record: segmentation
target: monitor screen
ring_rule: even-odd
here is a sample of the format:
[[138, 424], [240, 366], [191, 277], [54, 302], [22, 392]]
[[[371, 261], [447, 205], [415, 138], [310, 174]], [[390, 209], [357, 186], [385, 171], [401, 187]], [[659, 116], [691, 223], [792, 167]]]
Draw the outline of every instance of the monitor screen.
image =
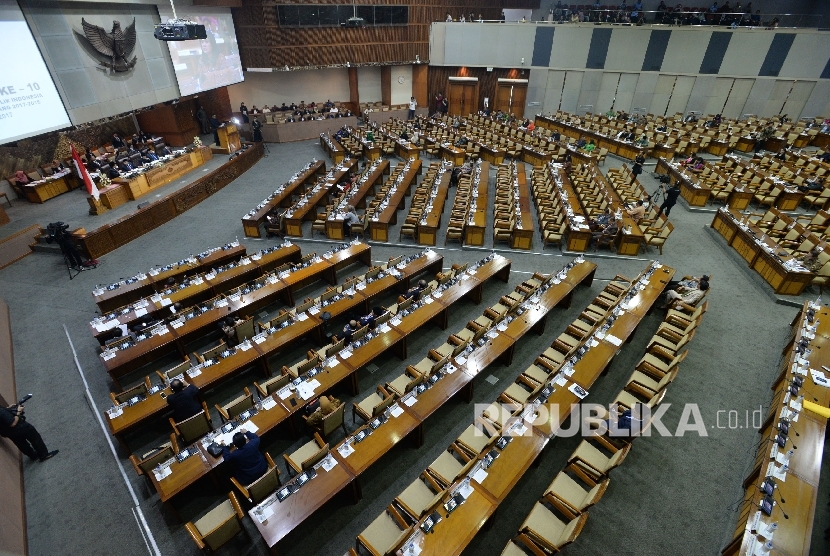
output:
[[[179, 41], [168, 41], [167, 45], [169, 49], [181, 96], [185, 96], [212, 89], [240, 82], [244, 80], [238, 46], [232, 17], [229, 9], [214, 8], [201, 10], [195, 7], [188, 7], [186, 14], [180, 16], [205, 26], [207, 38], [203, 40]], [[159, 6], [162, 23], [172, 18], [172, 14], [163, 7]]]
[[0, 145], [40, 134], [68, 127], [72, 124], [26, 21], [15, 0], [0, 0], [0, 34], [10, 49], [0, 59]]

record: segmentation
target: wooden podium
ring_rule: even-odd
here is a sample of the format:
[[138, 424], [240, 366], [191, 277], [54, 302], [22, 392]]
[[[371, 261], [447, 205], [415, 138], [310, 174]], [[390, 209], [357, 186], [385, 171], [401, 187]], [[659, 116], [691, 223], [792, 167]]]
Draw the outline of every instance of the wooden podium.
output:
[[219, 139], [219, 147], [211, 146], [211, 150], [215, 153], [218, 152], [228, 154], [235, 152], [241, 148], [241, 141], [238, 129], [235, 124], [225, 124], [218, 128], [217, 132]]

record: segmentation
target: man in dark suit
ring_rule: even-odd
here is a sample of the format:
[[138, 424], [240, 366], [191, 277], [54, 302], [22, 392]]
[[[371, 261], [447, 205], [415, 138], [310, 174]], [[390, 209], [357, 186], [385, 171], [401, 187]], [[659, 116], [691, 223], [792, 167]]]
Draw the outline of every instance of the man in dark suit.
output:
[[198, 401], [199, 393], [198, 388], [192, 384], [185, 387], [184, 383], [179, 379], [175, 379], [171, 383], [172, 394], [168, 396], [166, 400], [168, 405], [173, 409], [173, 418], [176, 423], [181, 422], [197, 414], [203, 410], [202, 404]]
[[211, 128], [214, 134], [214, 140], [216, 145], [219, 145], [220, 141], [219, 139], [218, 130], [222, 123], [217, 119], [216, 115], [213, 115], [209, 121]]
[[268, 471], [268, 464], [265, 458], [259, 451], [260, 439], [255, 433], [245, 431], [236, 433], [233, 438], [233, 444], [236, 449], [232, 451], [226, 446], [222, 447], [224, 461], [230, 464], [234, 478], [246, 487], [254, 482]]
[[133, 170], [134, 169], [131, 163], [126, 159], [122, 159], [122, 160], [118, 162], [118, 168], [120, 172], [128, 172]]

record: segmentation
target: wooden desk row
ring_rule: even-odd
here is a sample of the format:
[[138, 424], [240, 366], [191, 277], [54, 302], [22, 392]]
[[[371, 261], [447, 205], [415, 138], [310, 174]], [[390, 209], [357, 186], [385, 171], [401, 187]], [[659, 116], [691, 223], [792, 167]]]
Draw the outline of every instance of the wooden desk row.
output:
[[639, 254], [639, 250], [645, 238], [643, 233], [636, 222], [629, 216], [624, 206], [620, 196], [616, 190], [602, 173], [594, 162], [589, 168], [590, 173], [595, 182], [599, 182], [600, 186], [606, 190], [611, 197], [612, 202], [611, 207], [613, 212], [621, 211], [623, 218], [615, 243], [617, 254], [635, 256]]
[[449, 184], [451, 176], [451, 171], [447, 172], [446, 167], [442, 164], [436, 174], [433, 182], [428, 184], [425, 194], [428, 200], [423, 212], [419, 219], [417, 227], [416, 239], [419, 244], [432, 246], [436, 245], [438, 232], [441, 227], [441, 218], [444, 211], [444, 206], [449, 190]]
[[364, 171], [354, 186], [345, 193], [338, 204], [330, 210], [326, 222], [326, 235], [329, 240], [343, 240], [346, 234], [343, 217], [349, 204], [356, 208], [366, 208], [366, 196], [370, 194], [374, 195], [378, 185], [382, 183], [383, 175], [390, 173], [388, 160], [375, 159]]
[[105, 370], [118, 385], [117, 379], [177, 349], [182, 357], [186, 356], [185, 345], [203, 334], [207, 328], [215, 326], [219, 320], [233, 314], [243, 315], [281, 299], [290, 306], [294, 306], [294, 293], [322, 277], [330, 284], [336, 284], [336, 270], [358, 261], [371, 266], [371, 247], [362, 243], [358, 243], [308, 262], [303, 268], [282, 272], [278, 275], [271, 273], [255, 282], [256, 288], [246, 295], [238, 292], [228, 297], [221, 296], [198, 307], [182, 310], [175, 319], [157, 326], [151, 336], [115, 352], [104, 351], [101, 356]]
[[[324, 393], [343, 380], [350, 380], [355, 384], [357, 371], [381, 354], [395, 346], [405, 359], [405, 345], [401, 353], [401, 343], [427, 323], [447, 311], [451, 304], [464, 295], [476, 295], [487, 280], [495, 276], [507, 278], [510, 268], [510, 261], [499, 255], [482, 265], [465, 279], [461, 279], [445, 290], [437, 297], [431, 296], [432, 302], [424, 302], [405, 317], [388, 321], [386, 327], [378, 328], [371, 339], [358, 347], [353, 346], [327, 359], [322, 369], [317, 369], [313, 376], [303, 376], [298, 382], [315, 380], [319, 384], [312, 387], [316, 395]], [[223, 462], [222, 457], [214, 458], [206, 452], [206, 442], [200, 441], [195, 444], [202, 457], [192, 457], [180, 462], [174, 461], [170, 466], [172, 473], [161, 481], [151, 474], [151, 480], [162, 502], [166, 502], [218, 466]], [[262, 435], [284, 422], [304, 407], [305, 402], [294, 389], [272, 394], [273, 408], [259, 412], [249, 420], [257, 427], [257, 432]]]
[[[534, 229], [533, 218], [531, 210], [530, 197], [526, 169], [519, 170], [514, 160], [512, 167], [511, 180], [509, 184], [510, 188], [508, 194], [512, 201], [515, 221], [511, 231], [510, 248], [528, 250], [532, 249]], [[497, 182], [497, 196], [498, 194], [498, 180]]]
[[483, 161], [476, 165], [473, 170], [471, 182], [470, 194], [466, 210], [466, 222], [464, 228], [464, 245], [477, 246], [483, 246], [485, 241], [488, 206], [490, 161]]
[[68, 169], [34, 182], [32, 182], [20, 187], [29, 201], [35, 203], [43, 203], [50, 199], [79, 186], [79, 179]]
[[407, 159], [395, 167], [395, 176], [390, 177], [385, 186], [386, 191], [382, 191], [376, 198], [379, 203], [371, 213], [368, 209], [363, 218], [369, 219], [369, 227], [371, 238], [376, 241], [389, 241], [389, 226], [397, 223], [397, 212], [405, 207], [405, 197], [410, 195], [411, 190], [421, 169], [422, 161], [418, 159], [412, 160]]
[[112, 329], [120, 325], [131, 326], [147, 316], [152, 319], [163, 318], [169, 316], [169, 307], [177, 303], [186, 307], [219, 295], [245, 283], [263, 276], [284, 264], [299, 262], [301, 258], [300, 247], [287, 242], [282, 245], [263, 250], [248, 257], [243, 257], [237, 262], [232, 261], [185, 279], [170, 288], [165, 282], [156, 283], [158, 289], [156, 293], [102, 315], [90, 322], [90, 331], [95, 338], [106, 337]]
[[[804, 409], [802, 400], [808, 400], [826, 408], [830, 403], [830, 388], [814, 382], [811, 373], [830, 363], [827, 351], [830, 334], [830, 311], [825, 307], [807, 301], [792, 323], [792, 336], [785, 349], [780, 373], [772, 387], [772, 399], [767, 417], [759, 429], [760, 441], [753, 468], [743, 482], [744, 496], [732, 541], [720, 553], [726, 556], [739, 555], [749, 556], [766, 552], [762, 547], [770, 540], [773, 547], [770, 553], [788, 556], [810, 554], [812, 533], [819, 492], [819, 480], [822, 466], [827, 424], [827, 418]], [[772, 497], [761, 491], [762, 484], [771, 477], [776, 487]], [[776, 441], [782, 421], [788, 425], [787, 433], [779, 437], [785, 440], [783, 448]], [[774, 501], [769, 515], [758, 510], [765, 500]], [[777, 522], [777, 527], [771, 534], [767, 526]], [[800, 354], [802, 341], [809, 354]], [[803, 386], [795, 387], [793, 381], [803, 381]], [[790, 438], [796, 438], [796, 450]]]
[[[360, 487], [358, 482], [360, 475], [409, 434], [415, 434], [418, 440], [422, 440], [425, 421], [447, 401], [473, 382], [488, 364], [502, 356], [507, 345], [512, 350], [518, 340], [527, 330], [544, 328], [544, 318], [550, 310], [564, 300], [569, 300], [573, 289], [580, 284], [589, 285], [596, 267], [591, 263], [577, 263], [557, 285], [553, 285], [529, 304], [523, 314], [515, 318], [505, 330], [494, 330], [494, 341], [465, 355], [459, 355], [436, 375], [440, 378], [420, 393], [411, 392], [399, 400], [395, 413], [390, 412], [387, 420], [358, 443], [353, 438], [368, 427], [363, 427], [331, 449], [330, 458], [338, 463], [328, 472], [318, 468], [318, 476], [282, 502], [273, 496], [251, 510], [249, 514], [268, 545], [274, 550], [281, 539], [337, 493], [351, 483], [354, 492], [359, 496]], [[346, 474], [328, 475], [340, 467]], [[268, 518], [263, 522], [257, 517], [262, 510]], [[463, 533], [455, 529], [456, 534], [463, 536], [468, 530]]]
[[[565, 213], [567, 224], [567, 236], [566, 245], [568, 250], [574, 252], [586, 252], [591, 244], [592, 234], [587, 223], [588, 216], [580, 203], [580, 199], [563, 165], [550, 163], [541, 170], [534, 168], [534, 174], [539, 171], [543, 174], [542, 178], [547, 185], [555, 194], [552, 200], [554, 208], [557, 203]], [[537, 208], [541, 208], [541, 198], [535, 197]], [[543, 222], [542, 238], [544, 242], [544, 233], [547, 222]]]
[[621, 140], [603, 135], [595, 131], [578, 126], [546, 116], [539, 115], [535, 119], [535, 125], [540, 128], [559, 131], [563, 135], [574, 138], [584, 137], [586, 140], [593, 139], [598, 149], [605, 148], [611, 153], [630, 160], [634, 160], [638, 155], [649, 156], [649, 149], [640, 146], [633, 142]]
[[238, 260], [246, 254], [246, 248], [236, 242], [218, 248], [214, 248], [178, 262], [155, 268], [127, 279], [104, 286], [97, 287], [92, 293], [94, 301], [101, 311], [111, 311], [128, 304], [137, 301], [143, 297], [165, 288], [170, 277], [177, 281], [187, 276], [192, 276], [228, 262]]
[[[267, 215], [279, 207], [288, 207], [292, 204], [294, 195], [305, 194], [307, 186], [316, 182], [326, 171], [325, 161], [315, 160], [308, 164], [290, 180], [278, 188], [258, 205], [242, 218], [243, 228], [247, 237], [261, 237], [261, 227], [266, 220]], [[343, 168], [342, 164], [337, 164], [332, 170], [339, 173]]]
[[744, 218], [741, 214], [723, 206], [717, 211], [711, 225], [744, 260], [771, 285], [777, 294], [788, 295], [800, 295], [812, 280], [813, 274], [807, 271], [791, 270], [784, 264], [794, 258], [787, 254], [772, 254], [772, 250], [777, 250], [777, 244], [772, 240], [764, 236], [764, 232], [753, 226], [746, 226], [742, 224]]
[[328, 133], [320, 133], [320, 145], [326, 153], [332, 160], [332, 162], [336, 165], [343, 161], [345, 159], [346, 155], [345, 151], [339, 141], [333, 138], [332, 134]]
[[[725, 156], [722, 162], [727, 164], [733, 168], [738, 169], [742, 175], [753, 174], [753, 177], [758, 177], [762, 183], [768, 183], [770, 191], [777, 186], [782, 189], [775, 201], [774, 206], [784, 211], [793, 211], [797, 209], [805, 194], [797, 189], [794, 184], [783, 180], [777, 176], [773, 176], [759, 166], [754, 163], [749, 164], [735, 155]], [[749, 186], [756, 190], [757, 194], [761, 184], [756, 184], [750, 181]]]
[[[396, 554], [405, 556], [412, 545], [423, 554], [448, 555], [460, 555], [477, 533], [506, 498], [560, 427], [581, 398], [572, 391], [570, 382], [587, 390], [621, 348], [603, 338], [575, 365], [573, 375], [560, 374], [566, 383], [560, 385], [553, 379], [548, 383], [549, 395], [529, 401], [525, 406], [504, 408], [512, 415], [496, 434], [510, 438], [510, 442], [500, 450], [497, 458], [485, 461], [489, 452], [476, 457], [476, 462], [466, 475], [459, 477], [447, 490], [447, 494], [435, 507], [443, 519], [427, 534], [422, 533], [421, 525], [433, 512], [429, 512], [417, 522], [412, 535], [404, 541]], [[643, 286], [610, 328], [608, 334], [626, 341], [675, 272], [667, 267], [657, 268], [651, 264], [641, 277]], [[449, 514], [442, 510], [441, 504], [463, 489], [467, 491], [464, 501]], [[549, 411], [540, 412], [543, 406]]]
[[[406, 292], [412, 279], [422, 275], [434, 275], [443, 269], [443, 256], [431, 251], [425, 251], [412, 260], [406, 261], [403, 267], [398, 270], [399, 276], [388, 274], [381, 278], [376, 278], [369, 282], [359, 279], [352, 283], [353, 293], [351, 297], [347, 296], [343, 299], [329, 303], [319, 303], [319, 309], [328, 311], [334, 318], [355, 307], [359, 307], [367, 314], [371, 309], [371, 304], [380, 296], [394, 288]], [[167, 411], [167, 405], [158, 392], [133, 405], [122, 408], [122, 414], [108, 420], [111, 433], [124, 443], [124, 436], [141, 425]], [[216, 312], [219, 316], [230, 312], [212, 309], [208, 312]], [[262, 344], [255, 344], [255, 348], [262, 352]], [[315, 310], [314, 318], [320, 312]]]
[[357, 159], [345, 159], [338, 167], [337, 171], [331, 171], [323, 177], [318, 178], [313, 187], [306, 190], [302, 196], [284, 212], [281, 218], [284, 222], [285, 234], [294, 237], [303, 237], [302, 225], [304, 221], [314, 221], [317, 216], [316, 208], [330, 204], [332, 188], [357, 166]]

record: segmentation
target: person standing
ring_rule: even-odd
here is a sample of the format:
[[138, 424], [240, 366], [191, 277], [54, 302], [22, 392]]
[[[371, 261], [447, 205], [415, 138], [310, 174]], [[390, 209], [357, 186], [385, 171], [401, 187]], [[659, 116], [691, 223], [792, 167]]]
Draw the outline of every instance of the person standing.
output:
[[206, 112], [203, 107], [200, 106], [196, 114], [197, 119], [199, 122], [201, 130], [201, 134], [208, 134], [210, 131], [210, 123]]
[[678, 196], [680, 195], [680, 189], [679, 184], [676, 182], [665, 191], [665, 197], [664, 201], [660, 206], [657, 212], [658, 218], [665, 209], [666, 216], [669, 216], [672, 207], [676, 204]]
[[631, 182], [632, 184], [637, 181], [638, 177], [642, 172], [643, 168], [641, 162], [637, 159], [632, 167], [632, 178]]
[[414, 96], [412, 96], [409, 103], [408, 120], [413, 120], [415, 116], [415, 110], [417, 106], [417, 104], [416, 100]]
[[26, 421], [23, 404], [15, 404], [5, 408], [0, 408], [0, 436], [11, 439], [21, 452], [28, 456], [30, 460], [43, 462], [57, 455], [59, 450], [49, 451], [46, 446], [41, 436], [34, 426]]
[[220, 144], [220, 138], [219, 140], [218, 130], [221, 125], [220, 121], [217, 118], [215, 114], [210, 118], [210, 127], [213, 132], [214, 136], [214, 141], [217, 146]]
[[252, 123], [253, 137], [253, 142], [262, 142], [263, 140], [261, 129], [262, 125], [258, 117], [255, 117]]
[[249, 123], [248, 109], [243, 101], [240, 106], [240, 112], [242, 116], [243, 122], [244, 123]]

